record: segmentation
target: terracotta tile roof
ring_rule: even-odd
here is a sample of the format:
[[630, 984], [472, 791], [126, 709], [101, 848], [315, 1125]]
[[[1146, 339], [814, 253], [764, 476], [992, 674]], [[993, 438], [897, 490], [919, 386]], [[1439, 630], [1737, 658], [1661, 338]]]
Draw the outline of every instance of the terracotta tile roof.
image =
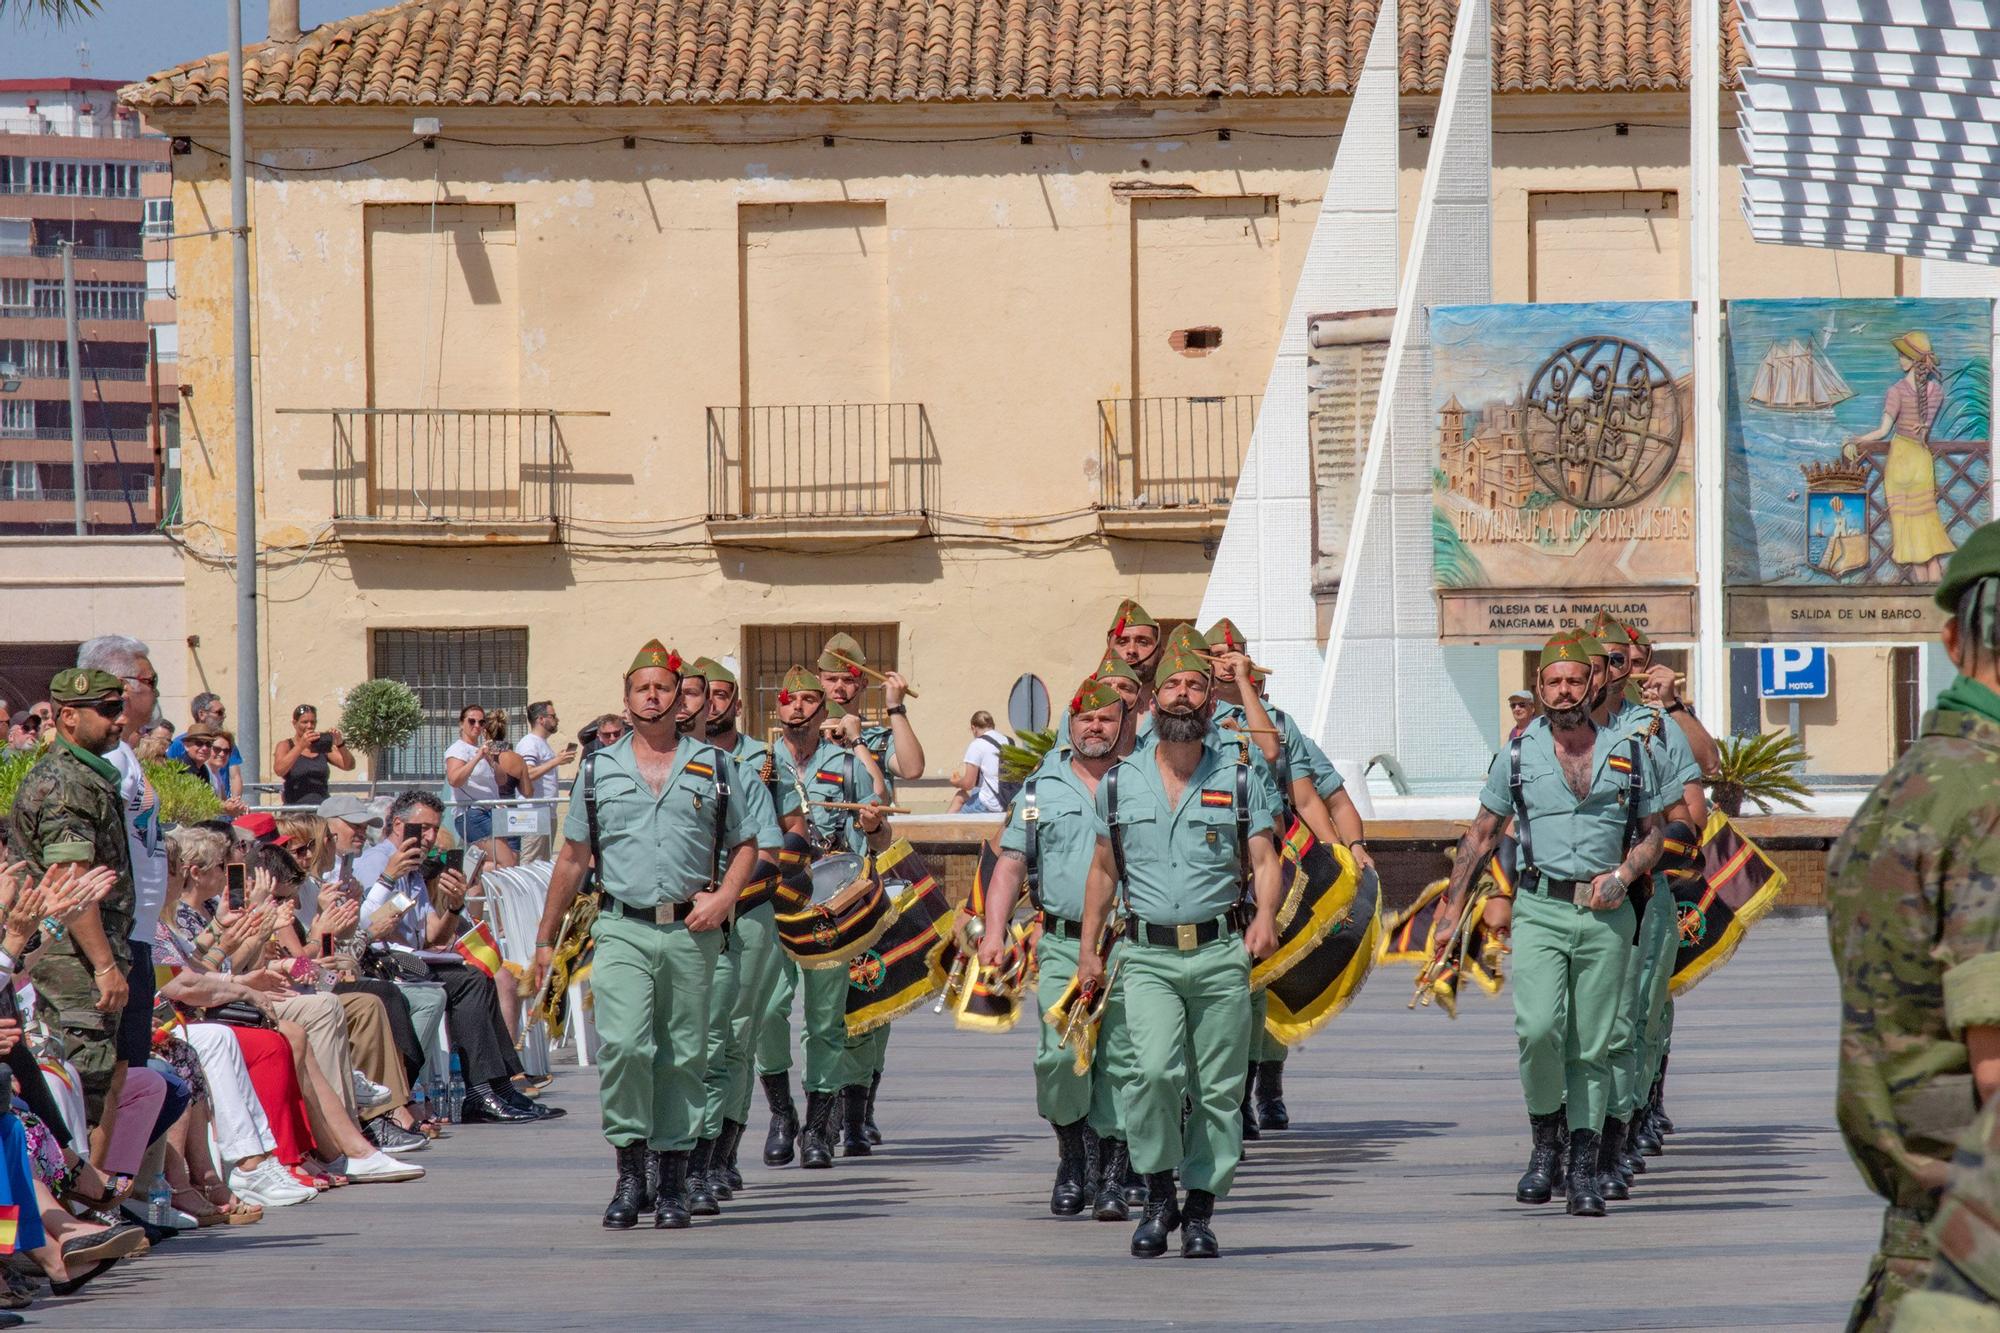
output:
[[[1349, 93], [1358, 78], [1378, 0], [409, 0], [397, 5], [318, 26], [295, 44], [254, 47], [246, 55], [245, 88], [252, 103], [360, 105], [607, 105], [847, 103], [1320, 95]], [[1687, 0], [1492, 0], [1494, 87], [1503, 92], [1668, 90], [1684, 86]], [[1448, 58], [1457, 0], [1401, 0], [1398, 39], [1403, 90], [1437, 92]], [[219, 55], [171, 69], [125, 89], [125, 100], [146, 107], [222, 101], [227, 64]], [[1735, 0], [1724, 4], [1728, 69], [1744, 64]]]

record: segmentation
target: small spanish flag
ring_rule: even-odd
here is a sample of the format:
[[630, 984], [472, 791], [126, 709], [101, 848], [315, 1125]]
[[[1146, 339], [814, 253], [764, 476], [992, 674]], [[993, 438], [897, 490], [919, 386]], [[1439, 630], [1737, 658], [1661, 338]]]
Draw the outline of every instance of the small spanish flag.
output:
[[491, 978], [502, 968], [503, 962], [497, 942], [488, 924], [480, 921], [455, 942], [454, 948], [465, 960], [467, 964]]
[[1233, 794], [1227, 791], [1209, 790], [1202, 790], [1200, 797], [1200, 804], [1205, 807], [1233, 807]]
[[17, 1237], [19, 1217], [19, 1206], [0, 1206], [0, 1254], [13, 1254], [17, 1247]]
[[1614, 754], [1607, 757], [1606, 763], [1609, 768], [1622, 774], [1631, 774], [1633, 767], [1630, 757]]

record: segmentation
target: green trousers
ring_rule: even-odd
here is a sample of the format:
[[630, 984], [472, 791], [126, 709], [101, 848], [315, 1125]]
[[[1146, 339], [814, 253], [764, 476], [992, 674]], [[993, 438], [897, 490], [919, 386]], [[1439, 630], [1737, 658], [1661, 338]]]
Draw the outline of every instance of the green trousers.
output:
[[[891, 1025], [884, 1024], [858, 1037], [845, 1037], [842, 1063], [841, 1086], [867, 1085], [884, 1070]], [[844, 1029], [844, 1003], [843, 999], [843, 1033]]]
[[[1108, 1006], [1099, 1031], [1091, 1068], [1081, 1076], [1074, 1071], [1074, 1051], [1059, 1045], [1060, 1033], [1046, 1022], [1037, 1023], [1038, 1042], [1034, 1063], [1037, 1111], [1053, 1125], [1068, 1125], [1086, 1119], [1099, 1136], [1124, 1139], [1124, 1123], [1119, 1106], [1118, 1081], [1129, 1074], [1127, 1043]], [[1080, 941], [1057, 937], [1044, 933], [1037, 950], [1037, 996], [1040, 1012], [1045, 1014], [1075, 977], [1080, 951]], [[1116, 966], [1122, 945], [1113, 947], [1112, 966]]]
[[1514, 905], [1512, 977], [1521, 1080], [1530, 1114], [1552, 1114], [1566, 1104], [1570, 1129], [1598, 1133], [1609, 1108], [1612, 1086], [1609, 1056], [1614, 1028], [1624, 1009], [1624, 981], [1632, 949], [1634, 914], [1629, 901], [1606, 913], [1522, 890]]
[[770, 989], [764, 1000], [763, 1020], [760, 1025], [756, 1051], [757, 1074], [762, 1075], [788, 1072], [792, 1065], [791, 1020], [799, 985], [800, 969], [795, 961], [780, 948], [777, 954], [777, 965]]
[[847, 967], [800, 970], [800, 989], [804, 998], [804, 1018], [801, 1045], [804, 1057], [804, 1087], [807, 1092], [834, 1092], [851, 1082], [845, 1018], [847, 995], [850, 985]]
[[[1675, 1008], [1670, 989], [1671, 975], [1668, 976], [1669, 994], [1659, 1013], [1658, 1020], [1649, 1031], [1642, 1055], [1641, 1087], [1648, 1095], [1653, 1084], [1660, 1076], [1665, 1059], [1670, 1051], [1675, 1012]], [[1678, 927], [1676, 922], [1674, 945], [1675, 956], [1678, 951]]]
[[1251, 1024], [1249, 1037], [1250, 1059], [1252, 1063], [1283, 1063], [1288, 1057], [1289, 1047], [1270, 1035], [1266, 1027], [1268, 992], [1260, 989], [1252, 993]]
[[[1106, 1017], [1123, 1029], [1130, 1055], [1130, 1075], [1118, 1088], [1133, 1169], [1144, 1174], [1178, 1168], [1184, 1188], [1205, 1190], [1220, 1198], [1228, 1193], [1242, 1152], [1241, 1100], [1248, 1066], [1249, 956], [1238, 936], [1229, 935], [1189, 952], [1129, 940], [1121, 946], [1121, 961]], [[1183, 1094], [1192, 1100], [1192, 1112], [1182, 1133]]]
[[606, 913], [597, 919], [592, 977], [595, 1023], [600, 1041], [600, 1102], [605, 1138], [615, 1147], [642, 1141], [658, 1152], [691, 1149], [700, 1133], [704, 1105], [710, 994], [722, 937], [720, 931], [689, 932], [683, 924], [661, 925]]
[[705, 1104], [701, 1138], [717, 1138], [725, 1120], [746, 1123], [751, 1095], [751, 1069], [779, 954], [772, 906], [768, 902], [734, 919], [728, 945], [718, 957], [708, 1030], [708, 1065], [705, 1080]]
[[1671, 892], [1655, 887], [1640, 922], [1640, 937], [1628, 960], [1625, 1003], [1614, 1034], [1612, 1050], [1613, 1082], [1609, 1113], [1614, 1118], [1627, 1119], [1648, 1101], [1655, 1064], [1648, 1061], [1648, 1052], [1657, 1041], [1663, 1048], [1668, 987], [1677, 946], [1677, 915]]

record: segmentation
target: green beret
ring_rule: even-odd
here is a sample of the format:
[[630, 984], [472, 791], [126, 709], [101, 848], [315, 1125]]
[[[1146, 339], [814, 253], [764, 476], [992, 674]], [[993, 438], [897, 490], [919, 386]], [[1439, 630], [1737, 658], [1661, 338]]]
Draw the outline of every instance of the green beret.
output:
[[48, 692], [50, 700], [58, 704], [94, 701], [108, 695], [122, 694], [124, 687], [119, 677], [102, 670], [77, 667], [70, 667], [58, 672], [51, 681]]
[[1635, 625], [1627, 624], [1624, 628], [1628, 642], [1635, 646], [1651, 646], [1652, 641], [1643, 629]]
[[1936, 595], [1938, 605], [1949, 614], [1957, 614], [1959, 600], [1966, 588], [1979, 579], [2000, 575], [2000, 521], [1995, 521], [1978, 528], [1951, 557]]
[[1071, 701], [1069, 710], [1072, 715], [1104, 708], [1123, 701], [1123, 696], [1106, 680], [1093, 675], [1081, 684]]
[[1625, 643], [1630, 641], [1625, 625], [1607, 612], [1600, 611], [1590, 627], [1590, 632], [1606, 644]]
[[1608, 655], [1604, 640], [1590, 631], [1578, 628], [1573, 628], [1566, 632], [1571, 635], [1589, 657], [1603, 658]]
[[667, 648], [656, 639], [651, 639], [641, 648], [626, 670], [625, 677], [647, 668], [663, 668], [677, 675], [682, 673], [683, 664], [681, 656], [678, 652]]
[[817, 662], [817, 669], [822, 672], [858, 676], [862, 674], [860, 667], [867, 665], [867, 659], [859, 643], [851, 636], [843, 632], [835, 634], [824, 646]]
[[1136, 683], [1143, 684], [1143, 679], [1131, 665], [1114, 652], [1108, 652], [1100, 663], [1094, 674], [1093, 679], [1108, 680], [1114, 677], [1128, 679]]
[[787, 670], [781, 682], [780, 691], [781, 695], [789, 695], [794, 693], [809, 692], [824, 694], [824, 690], [817, 676], [800, 666], [794, 665]]
[[1154, 673], [1155, 688], [1165, 684], [1172, 675], [1187, 672], [1194, 672], [1206, 675], [1211, 674], [1212, 668], [1205, 654], [1206, 644], [1201, 635], [1190, 626], [1183, 624], [1174, 629], [1162, 649], [1160, 661]]
[[1152, 627], [1158, 630], [1158, 623], [1135, 599], [1127, 598], [1119, 605], [1108, 635], [1114, 639], [1126, 629], [1132, 627]]
[[[1564, 630], [1548, 640], [1541, 652], [1538, 668], [1538, 674], [1554, 664], [1562, 662], [1575, 662], [1589, 667], [1590, 650], [1586, 645], [1586, 637], [1575, 630]], [[1591, 639], [1587, 642], [1594, 644], [1597, 640]]]
[[722, 683], [734, 686], [738, 684], [737, 678], [730, 670], [717, 660], [704, 656], [697, 659], [688, 669], [688, 674], [700, 676], [709, 684]]
[[[1248, 653], [1247, 641], [1230, 619], [1224, 618], [1211, 627], [1204, 638], [1207, 647], [1217, 652]], [[1251, 670], [1254, 677], [1266, 677], [1271, 674], [1269, 669], [1253, 665]]]

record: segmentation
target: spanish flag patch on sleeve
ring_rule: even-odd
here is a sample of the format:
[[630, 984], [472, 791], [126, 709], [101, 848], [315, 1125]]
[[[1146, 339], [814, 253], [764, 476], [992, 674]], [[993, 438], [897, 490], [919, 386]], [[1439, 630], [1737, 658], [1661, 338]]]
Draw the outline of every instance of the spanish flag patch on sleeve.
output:
[[1607, 767], [1619, 773], [1628, 775], [1632, 772], [1633, 766], [1629, 757], [1615, 754], [1607, 758]]
[[1205, 790], [1201, 792], [1200, 802], [1205, 807], [1216, 807], [1229, 808], [1233, 807], [1233, 794], [1225, 790]]
[[691, 760], [684, 765], [685, 772], [704, 778], [712, 779], [715, 771], [711, 765]]

